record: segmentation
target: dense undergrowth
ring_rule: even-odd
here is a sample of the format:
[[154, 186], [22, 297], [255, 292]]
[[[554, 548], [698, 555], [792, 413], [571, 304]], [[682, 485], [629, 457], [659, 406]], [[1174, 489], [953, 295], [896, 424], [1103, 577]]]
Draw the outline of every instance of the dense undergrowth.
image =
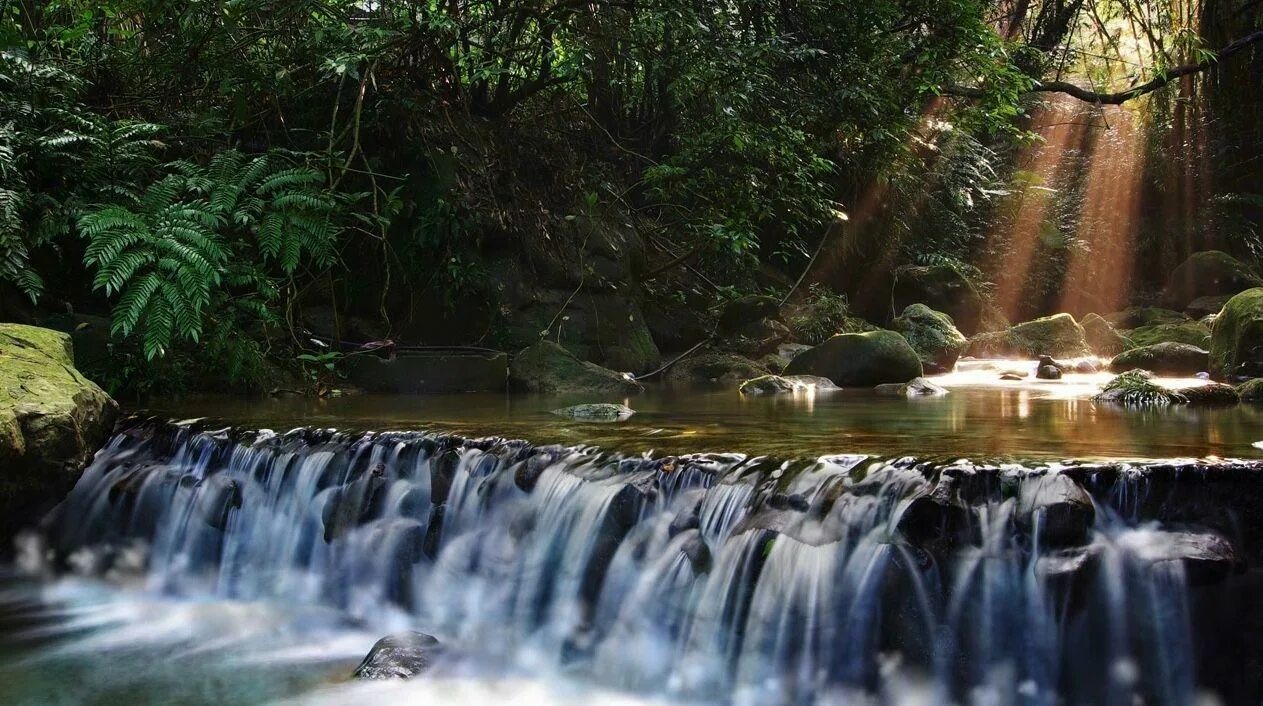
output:
[[[1052, 194], [1035, 255], [1047, 264], [1028, 273], [1022, 309], [1045, 310], [1064, 283], [1073, 252], [1092, 247], [1081, 234], [1085, 167], [1048, 180], [1028, 168], [1038, 82], [1073, 70], [1099, 81], [1117, 79], [1121, 70], [1095, 58], [1127, 22], [1182, 31], [1146, 50], [1148, 75], [1228, 41], [1259, 12], [1230, 17], [1153, 1], [1138, 15], [1128, 2], [928, 0], [691, 3], [669, 0], [524, 3], [500, 0], [453, 2], [59, 0], [0, 5], [0, 314], [36, 318], [48, 312], [109, 317], [108, 355], [92, 368], [114, 391], [145, 393], [327, 383], [341, 340], [516, 347], [532, 336], [563, 336], [571, 304], [590, 296], [597, 323], [609, 297], [635, 300], [637, 312], [712, 311], [724, 299], [758, 291], [794, 297], [798, 338], [817, 341], [838, 328], [863, 327], [847, 302], [858, 271], [946, 262], [989, 288], [1011, 256], [1016, 202], [1025, 193]], [[1143, 102], [1145, 149], [1154, 152], [1149, 199], [1174, 199], [1191, 163], [1199, 169], [1255, 132], [1206, 129], [1196, 156], [1172, 144], [1227, 100], [1219, 71], [1213, 83], [1174, 84]], [[1201, 194], [1179, 219], [1139, 224], [1138, 248], [1179, 254], [1188, 231], [1212, 224], [1238, 255], [1259, 256], [1258, 196], [1237, 180]], [[1188, 12], [1211, 18], [1202, 37], [1188, 29]]]

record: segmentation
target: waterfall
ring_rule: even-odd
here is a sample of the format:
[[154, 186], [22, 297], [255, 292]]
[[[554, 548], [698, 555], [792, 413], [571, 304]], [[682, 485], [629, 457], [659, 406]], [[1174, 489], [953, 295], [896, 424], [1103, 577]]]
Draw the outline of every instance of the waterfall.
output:
[[526, 672], [555, 671], [631, 692], [743, 704], [902, 699], [912, 689], [929, 702], [997, 704], [1188, 704], [1198, 691], [1190, 595], [1195, 578], [1238, 564], [1231, 542], [1218, 534], [1173, 531], [1151, 516], [1143, 467], [981, 465], [846, 455], [791, 461], [726, 454], [656, 457], [420, 432], [344, 433], [313, 428], [276, 433], [132, 420], [107, 444], [42, 529], [41, 559], [46, 569], [109, 577], [136, 572], [149, 590], [172, 595], [324, 605], [383, 631], [405, 626], [435, 635], [471, 659]]

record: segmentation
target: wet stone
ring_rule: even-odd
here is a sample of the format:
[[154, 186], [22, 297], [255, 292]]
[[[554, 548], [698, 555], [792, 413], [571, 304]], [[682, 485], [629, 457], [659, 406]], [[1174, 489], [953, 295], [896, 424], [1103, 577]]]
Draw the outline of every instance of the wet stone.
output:
[[422, 673], [431, 667], [434, 661], [442, 655], [443, 648], [437, 639], [429, 635], [413, 631], [407, 631], [384, 637], [377, 641], [353, 673], [356, 678], [377, 680], [394, 679], [408, 679]]

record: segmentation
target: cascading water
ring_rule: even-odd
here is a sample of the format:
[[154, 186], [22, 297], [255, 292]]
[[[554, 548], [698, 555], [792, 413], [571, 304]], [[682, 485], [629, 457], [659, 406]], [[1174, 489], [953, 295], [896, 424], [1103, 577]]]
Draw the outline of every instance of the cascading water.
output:
[[1241, 563], [1232, 542], [1217, 533], [1165, 529], [1145, 513], [1147, 474], [1130, 467], [987, 467], [837, 455], [797, 464], [731, 454], [659, 458], [610, 455], [595, 449], [533, 446], [524, 442], [399, 432], [352, 435], [306, 428], [280, 434], [133, 421], [103, 449], [27, 551], [26, 567], [112, 577], [139, 571], [148, 590], [170, 596], [320, 606], [379, 633], [407, 627], [435, 635], [459, 658], [439, 663], [434, 674], [477, 666], [507, 674], [556, 674], [615, 689], [669, 699], [743, 704], [893, 702], [1007, 704], [1189, 704], [1202, 692], [1190, 597], [1194, 584], [1220, 579]]

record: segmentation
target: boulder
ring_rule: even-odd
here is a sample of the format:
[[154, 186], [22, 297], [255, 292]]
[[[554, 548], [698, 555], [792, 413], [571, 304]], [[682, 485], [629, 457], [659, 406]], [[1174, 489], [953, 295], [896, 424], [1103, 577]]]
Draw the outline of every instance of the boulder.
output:
[[1120, 375], [1110, 381], [1103, 387], [1102, 392], [1093, 397], [1094, 402], [1138, 407], [1153, 406], [1167, 406], [1186, 403], [1187, 399], [1180, 394], [1152, 382], [1150, 372], [1143, 370], [1131, 370]]
[[1210, 373], [1217, 378], [1224, 379], [1231, 377], [1263, 377], [1263, 288], [1254, 288], [1238, 294], [1230, 299], [1221, 312], [1213, 327], [1210, 348]]
[[577, 420], [606, 422], [623, 421], [631, 417], [636, 412], [623, 404], [589, 403], [553, 410], [552, 414]]
[[721, 334], [732, 334], [737, 333], [747, 326], [765, 319], [775, 319], [779, 316], [780, 303], [776, 298], [764, 295], [750, 295], [737, 298], [728, 302], [724, 305], [719, 317], [719, 330]]
[[1199, 406], [1229, 406], [1237, 404], [1241, 401], [1241, 396], [1237, 389], [1230, 385], [1212, 382], [1207, 384], [1181, 388], [1175, 392], [1185, 398], [1188, 405]]
[[954, 367], [957, 360], [968, 345], [968, 340], [955, 326], [950, 316], [918, 303], [906, 307], [901, 314], [892, 321], [891, 329], [901, 334], [917, 353], [926, 372], [950, 372]]
[[825, 378], [805, 375], [785, 377], [777, 375], [765, 375], [742, 382], [739, 388], [740, 394], [753, 396], [762, 395], [788, 394], [810, 390], [823, 390], [838, 389], [831, 381]]
[[1263, 281], [1245, 264], [1225, 252], [1213, 250], [1194, 253], [1172, 271], [1163, 290], [1162, 299], [1165, 306], [1181, 310], [1200, 297], [1228, 295], [1234, 295], [1247, 289], [1263, 285]]
[[919, 357], [903, 336], [892, 331], [881, 331], [853, 334], [837, 334], [815, 347], [796, 356], [786, 369], [787, 374], [804, 374], [825, 377], [842, 387], [871, 387], [884, 383], [901, 383], [923, 375], [923, 368]]
[[1132, 346], [1130, 342], [1115, 329], [1113, 325], [1097, 314], [1089, 313], [1080, 322], [1084, 330], [1085, 341], [1093, 353], [1100, 356], [1113, 356]]
[[976, 285], [956, 268], [946, 264], [904, 268], [896, 272], [892, 294], [894, 311], [902, 311], [911, 305], [921, 303], [947, 314], [958, 329], [966, 335], [971, 335], [987, 329], [987, 325], [992, 323], [987, 301]]
[[1205, 349], [1182, 343], [1165, 342], [1124, 351], [1112, 359], [1109, 366], [1110, 370], [1117, 373], [1138, 369], [1146, 370], [1161, 374], [1190, 376], [1207, 369], [1209, 362], [1209, 353]]
[[1126, 335], [1133, 347], [1142, 347], [1167, 342], [1181, 343], [1203, 348], [1208, 348], [1210, 340], [1211, 330], [1200, 322], [1190, 321], [1185, 322], [1158, 324], [1138, 328], [1127, 331]]
[[877, 394], [894, 396], [911, 397], [942, 396], [948, 394], [948, 390], [923, 377], [917, 377], [905, 383], [891, 383], [878, 385], [873, 389]]
[[[1242, 402], [1257, 403], [1263, 402], [1263, 378], [1253, 378], [1238, 385], [1236, 388]], [[0, 432], [1, 437], [3, 432]]]
[[394, 357], [386, 358], [370, 353], [345, 356], [344, 365], [348, 380], [357, 387], [370, 393], [403, 394], [453, 393], [462, 392], [503, 392], [508, 387], [509, 363], [507, 354], [496, 351], [483, 351], [454, 348], [447, 349], [412, 351], [399, 351]]
[[769, 371], [750, 359], [738, 355], [713, 351], [702, 351], [683, 358], [672, 365], [666, 376], [667, 383], [674, 386], [725, 387], [731, 389], [745, 380], [767, 375]]
[[1130, 307], [1125, 310], [1104, 315], [1104, 319], [1117, 329], [1131, 329], [1167, 323], [1179, 323], [1188, 321], [1189, 317], [1180, 312], [1156, 307]]
[[1065, 357], [1077, 357], [1090, 354], [1083, 327], [1069, 314], [1061, 313], [1018, 324], [1004, 331], [980, 334], [971, 338], [967, 352], [972, 357], [1023, 357], [1032, 358], [1042, 355]]
[[564, 348], [550, 341], [543, 340], [521, 351], [513, 357], [510, 366], [509, 383], [512, 388], [521, 391], [546, 393], [601, 392], [623, 394], [637, 393], [644, 389], [640, 384], [626, 375], [577, 358]]
[[413, 631], [407, 631], [383, 637], [375, 643], [367, 655], [355, 669], [354, 674], [355, 678], [380, 680], [387, 679], [407, 679], [426, 671], [443, 652], [443, 648], [437, 639], [429, 635]]
[[1241, 566], [1241, 561], [1233, 544], [1220, 535], [1209, 532], [1177, 531], [1154, 531], [1138, 547], [1137, 555], [1143, 560], [1154, 563], [1177, 562], [1182, 564], [1186, 575], [1192, 585], [1207, 585], [1216, 583]]
[[0, 323], [0, 510], [0, 539], [8, 539], [19, 529], [36, 521], [73, 486], [81, 472], [113, 427], [118, 408], [113, 399], [74, 369], [70, 335], [27, 325]]
[[1206, 296], [1195, 299], [1184, 308], [1184, 312], [1191, 318], [1199, 321], [1204, 319], [1209, 316], [1216, 316], [1231, 297], [1231, 295], [1220, 295], [1216, 296]]
[[1039, 379], [1048, 380], [1060, 380], [1063, 374], [1061, 368], [1055, 365], [1050, 365], [1042, 364], [1037, 367], [1035, 377]]
[[542, 338], [559, 344], [579, 359], [593, 362], [621, 372], [645, 373], [657, 367], [661, 361], [661, 354], [635, 297], [631, 293], [590, 291], [586, 287], [577, 295], [572, 287], [565, 289], [543, 289], [513, 295], [528, 301], [519, 308], [508, 307], [505, 320], [508, 324], [504, 334], [506, 348], [529, 347]]
[[1040, 543], [1046, 547], [1064, 547], [1084, 544], [1088, 539], [1095, 515], [1093, 503], [1087, 492], [1072, 479], [1064, 474], [1052, 472], [1036, 477], [1023, 479], [1019, 487], [1017, 510], [1019, 524], [1032, 532], [1037, 532]]

